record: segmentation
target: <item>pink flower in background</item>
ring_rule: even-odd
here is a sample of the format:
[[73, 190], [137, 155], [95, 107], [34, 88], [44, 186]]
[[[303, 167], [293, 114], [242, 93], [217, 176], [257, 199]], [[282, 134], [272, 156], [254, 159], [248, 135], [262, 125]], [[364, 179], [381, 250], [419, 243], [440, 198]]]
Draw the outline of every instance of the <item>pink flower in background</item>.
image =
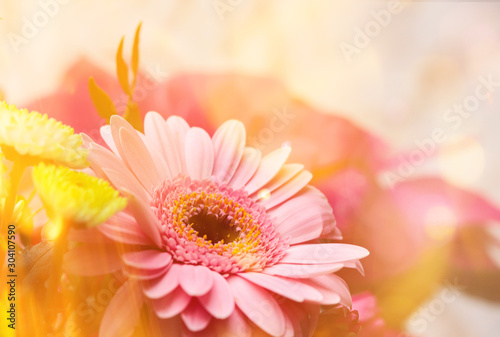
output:
[[396, 331], [387, 327], [385, 322], [380, 313], [376, 299], [370, 292], [365, 292], [353, 296], [353, 308], [352, 310], [357, 312], [359, 316], [359, 323], [361, 327], [358, 337], [407, 337], [409, 336], [399, 331]]
[[313, 337], [328, 337], [332, 336], [339, 337], [408, 337], [404, 333], [388, 328], [380, 313], [376, 298], [370, 292], [366, 292], [352, 296], [352, 308], [350, 308], [340, 305], [324, 310], [320, 315], [317, 329]]
[[118, 189], [129, 196], [129, 208], [98, 229], [108, 240], [122, 245], [116, 251], [113, 244], [100, 252], [100, 258], [110, 262], [106, 271], [102, 265], [94, 272], [89, 266], [96, 253], [92, 245], [80, 245], [67, 254], [65, 264], [68, 271], [80, 274], [112, 272], [122, 267], [129, 278], [111, 301], [101, 323], [100, 337], [122, 336], [131, 332], [137, 323], [142, 302], [148, 301], [161, 324], [171, 327], [160, 329], [171, 335], [172, 325], [186, 333], [242, 335], [257, 327], [272, 336], [307, 335], [315, 325], [306, 323], [319, 312], [319, 305], [350, 304], [349, 290], [341, 278], [332, 273], [345, 267], [359, 268], [359, 259], [368, 256], [368, 251], [358, 246], [333, 243], [319, 243], [318, 239], [341, 239], [331, 209], [322, 193], [308, 185], [313, 176], [299, 164], [286, 164], [291, 148], [284, 146], [262, 157], [259, 150], [246, 146], [246, 132], [242, 123], [234, 120], [225, 123], [211, 136], [201, 128], [191, 127], [182, 118], [173, 116], [165, 120], [158, 113], [150, 112], [145, 116], [145, 134], [138, 132], [120, 116], [112, 117], [110, 126], [101, 127], [101, 133], [110, 151], [87, 138], [88, 159], [97, 175], [107, 179]]

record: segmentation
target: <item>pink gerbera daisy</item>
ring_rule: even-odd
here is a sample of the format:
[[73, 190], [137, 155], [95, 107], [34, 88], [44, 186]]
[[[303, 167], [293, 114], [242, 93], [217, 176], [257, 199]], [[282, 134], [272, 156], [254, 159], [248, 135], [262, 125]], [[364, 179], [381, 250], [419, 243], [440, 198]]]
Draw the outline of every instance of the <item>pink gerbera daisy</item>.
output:
[[[121, 117], [113, 116], [109, 125], [101, 128], [101, 134], [111, 151], [84, 137], [91, 166], [97, 175], [108, 180], [129, 199], [128, 208], [100, 227], [108, 247], [99, 250], [99, 257], [108, 261], [96, 272], [81, 268], [81, 261], [86, 267], [96, 254], [95, 245], [77, 246], [66, 255], [66, 270], [90, 275], [99, 272], [124, 271], [128, 279], [110, 302], [100, 326], [100, 337], [129, 336], [137, 324], [141, 307], [144, 302], [166, 335], [246, 336], [256, 332], [276, 336], [308, 336], [314, 328], [320, 305], [352, 304], [346, 284], [333, 273], [344, 267], [360, 268], [359, 260], [369, 254], [364, 248], [346, 244], [322, 243], [317, 239], [340, 239], [340, 233], [336, 227], [331, 208], [322, 193], [307, 184], [313, 176], [299, 164], [285, 164], [291, 148], [284, 146], [262, 157], [258, 150], [245, 146], [245, 129], [241, 122], [233, 120], [224, 123], [211, 138], [203, 129], [189, 126], [182, 118], [173, 116], [165, 120], [157, 113], [151, 112], [145, 116], [145, 134], [137, 131]], [[117, 241], [121, 244], [119, 251], [112, 248]]]

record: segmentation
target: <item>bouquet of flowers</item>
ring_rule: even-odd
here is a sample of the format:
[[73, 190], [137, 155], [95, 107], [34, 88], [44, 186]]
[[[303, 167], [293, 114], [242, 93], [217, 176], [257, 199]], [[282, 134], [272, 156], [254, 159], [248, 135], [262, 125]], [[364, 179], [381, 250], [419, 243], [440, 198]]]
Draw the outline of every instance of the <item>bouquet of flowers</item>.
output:
[[[123, 38], [116, 56], [117, 80], [87, 61], [80, 61], [69, 71], [60, 90], [21, 109], [6, 102], [0, 103], [0, 134], [1, 286], [2, 336], [334, 336], [345, 337], [404, 336], [404, 324], [419, 305], [445, 281], [464, 274], [493, 272], [499, 267], [489, 248], [500, 245], [489, 225], [500, 222], [500, 209], [478, 194], [454, 187], [438, 176], [398, 180], [389, 185], [382, 177], [394, 168], [397, 156], [385, 140], [343, 118], [318, 111], [290, 95], [281, 84], [271, 79], [231, 74], [180, 74], [163, 82], [139, 70], [139, 25], [133, 44], [130, 65], [123, 58]], [[452, 287], [462, 291], [460, 282]]]

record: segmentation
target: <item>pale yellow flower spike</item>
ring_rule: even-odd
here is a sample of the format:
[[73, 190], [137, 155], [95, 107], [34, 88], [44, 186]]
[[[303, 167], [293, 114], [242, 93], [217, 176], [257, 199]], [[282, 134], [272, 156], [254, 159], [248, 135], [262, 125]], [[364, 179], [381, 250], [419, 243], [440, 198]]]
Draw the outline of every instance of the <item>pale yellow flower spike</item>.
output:
[[[114, 214], [122, 210], [126, 207], [126, 199], [119, 196], [119, 192], [112, 188], [109, 183], [101, 179], [94, 177], [82, 172], [77, 172], [65, 167], [41, 163], [33, 169], [33, 179], [35, 187], [43, 202], [49, 217], [56, 227], [63, 225], [72, 225], [80, 228], [97, 226], [101, 224]], [[61, 230], [60, 228], [54, 228], [52, 234], [57, 237]]]
[[24, 161], [25, 166], [33, 165], [41, 161], [51, 162], [67, 166], [73, 168], [84, 168], [88, 165], [86, 158], [87, 154], [87, 150], [81, 147], [82, 141], [81, 136], [74, 133], [73, 129], [52, 118], [34, 111], [30, 112], [25, 109], [18, 109], [13, 105], [9, 105], [4, 102], [0, 102], [0, 145], [5, 156], [8, 160], [15, 161], [19, 159]]

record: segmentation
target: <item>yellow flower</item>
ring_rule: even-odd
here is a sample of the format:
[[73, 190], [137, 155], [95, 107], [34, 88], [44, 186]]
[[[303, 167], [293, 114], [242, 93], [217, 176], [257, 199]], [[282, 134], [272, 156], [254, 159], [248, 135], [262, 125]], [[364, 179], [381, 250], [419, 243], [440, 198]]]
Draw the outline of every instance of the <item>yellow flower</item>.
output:
[[0, 102], [0, 146], [6, 158], [13, 161], [21, 157], [26, 165], [36, 164], [41, 161], [44, 161], [61, 164], [73, 168], [82, 168], [87, 166], [86, 155], [87, 157], [87, 151], [81, 147], [82, 140], [80, 135], [74, 134], [74, 130], [70, 127], [65, 125], [60, 122], [34, 111], [30, 112], [25, 109], [18, 109], [13, 105], [9, 105], [4, 102]]
[[65, 167], [41, 163], [33, 169], [33, 179], [35, 187], [43, 202], [49, 217], [53, 222], [59, 225], [70, 224], [80, 228], [97, 226], [101, 224], [114, 214], [124, 209], [126, 205], [126, 199], [119, 196], [119, 192], [112, 188], [108, 182], [82, 172], [77, 172]]

